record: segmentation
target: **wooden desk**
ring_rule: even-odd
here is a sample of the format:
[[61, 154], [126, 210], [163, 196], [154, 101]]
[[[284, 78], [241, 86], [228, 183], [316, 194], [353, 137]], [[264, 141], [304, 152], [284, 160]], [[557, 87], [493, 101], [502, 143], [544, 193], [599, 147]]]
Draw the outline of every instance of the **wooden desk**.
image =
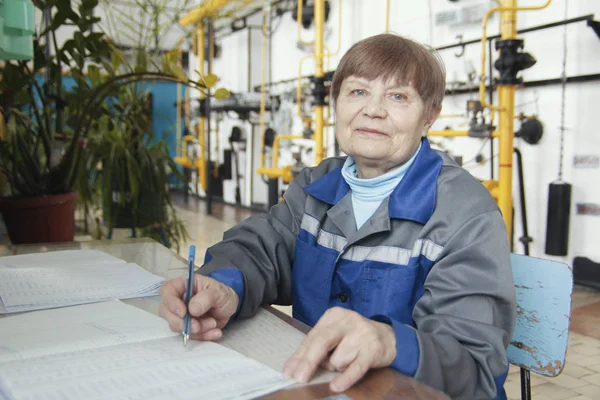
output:
[[[79, 242], [41, 245], [26, 245], [7, 247], [0, 247], [0, 256], [77, 249], [96, 249], [137, 264], [150, 271], [167, 279], [185, 275], [187, 270], [187, 261], [158, 243], [146, 238], [120, 240]], [[401, 399], [412, 400], [445, 400], [449, 398], [445, 395], [426, 386], [389, 368], [372, 371], [356, 385], [344, 393], [353, 400]], [[263, 398], [263, 400], [318, 399], [336, 395], [328, 389], [328, 384], [315, 384], [280, 391]], [[125, 300], [124, 302], [131, 304], [157, 315], [160, 302], [158, 297]], [[310, 328], [286, 314], [272, 307], [266, 307], [267, 310], [302, 332], [307, 333]]]
[[[449, 397], [413, 379], [403, 375], [390, 368], [370, 371], [357, 385], [343, 393], [354, 400], [402, 399], [407, 400], [448, 400]], [[325, 398], [337, 394], [329, 390], [328, 384], [315, 384], [292, 389], [283, 390], [261, 398], [263, 400], [304, 400]], [[267, 310], [302, 332], [307, 333], [310, 327], [282, 312], [268, 306]]]

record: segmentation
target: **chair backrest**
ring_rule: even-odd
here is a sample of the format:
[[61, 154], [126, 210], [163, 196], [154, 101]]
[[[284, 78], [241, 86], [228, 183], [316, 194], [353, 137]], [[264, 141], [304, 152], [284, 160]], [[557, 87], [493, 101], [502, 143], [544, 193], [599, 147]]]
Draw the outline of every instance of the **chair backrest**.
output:
[[572, 270], [567, 264], [522, 255], [512, 254], [511, 259], [512, 268], [516, 291], [517, 309], [517, 316], [515, 330], [510, 344], [507, 351], [510, 362], [520, 367], [545, 376], [557, 376], [563, 370], [568, 342], [569, 324], [571, 312], [571, 299], [573, 287], [573, 277]]

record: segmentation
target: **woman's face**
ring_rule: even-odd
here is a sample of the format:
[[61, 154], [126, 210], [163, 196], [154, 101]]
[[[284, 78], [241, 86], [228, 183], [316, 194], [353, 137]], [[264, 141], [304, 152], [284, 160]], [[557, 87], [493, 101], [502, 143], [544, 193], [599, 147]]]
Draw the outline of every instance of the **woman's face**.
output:
[[423, 102], [416, 90], [411, 86], [400, 85], [393, 81], [384, 81], [383, 79], [369, 80], [351, 75], [343, 81], [336, 105], [336, 137], [343, 152], [353, 157], [357, 165], [359, 176], [368, 178], [380, 175], [408, 161], [417, 149], [421, 138], [427, 131], [432, 122], [427, 122]]

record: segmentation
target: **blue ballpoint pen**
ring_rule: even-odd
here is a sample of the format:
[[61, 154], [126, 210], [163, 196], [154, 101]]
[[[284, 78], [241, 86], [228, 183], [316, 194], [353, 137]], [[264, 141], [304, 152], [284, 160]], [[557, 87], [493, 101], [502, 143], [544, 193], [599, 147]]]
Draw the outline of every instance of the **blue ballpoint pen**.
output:
[[189, 312], [189, 303], [192, 296], [193, 288], [193, 280], [195, 260], [195, 246], [191, 245], [189, 249], [188, 264], [188, 272], [186, 286], [185, 302], [186, 308], [186, 314], [184, 318], [182, 336], [183, 334], [183, 342], [184, 346], [187, 346], [187, 342], [189, 338], [190, 327], [191, 323], [191, 316]]

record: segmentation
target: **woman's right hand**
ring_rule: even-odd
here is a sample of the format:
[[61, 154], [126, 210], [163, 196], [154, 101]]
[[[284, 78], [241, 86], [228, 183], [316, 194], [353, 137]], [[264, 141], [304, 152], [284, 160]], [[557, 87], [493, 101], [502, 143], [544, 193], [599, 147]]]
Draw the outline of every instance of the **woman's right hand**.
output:
[[[189, 304], [189, 310], [192, 317], [190, 328], [190, 339], [206, 341], [219, 340], [222, 336], [222, 329], [237, 310], [239, 302], [238, 296], [233, 289], [211, 278], [194, 273], [194, 282], [193, 295]], [[182, 332], [184, 318], [187, 310], [183, 299], [186, 288], [186, 280], [183, 276], [165, 282], [160, 289], [162, 300], [159, 310], [159, 315], [167, 321], [171, 330], [175, 332]]]

